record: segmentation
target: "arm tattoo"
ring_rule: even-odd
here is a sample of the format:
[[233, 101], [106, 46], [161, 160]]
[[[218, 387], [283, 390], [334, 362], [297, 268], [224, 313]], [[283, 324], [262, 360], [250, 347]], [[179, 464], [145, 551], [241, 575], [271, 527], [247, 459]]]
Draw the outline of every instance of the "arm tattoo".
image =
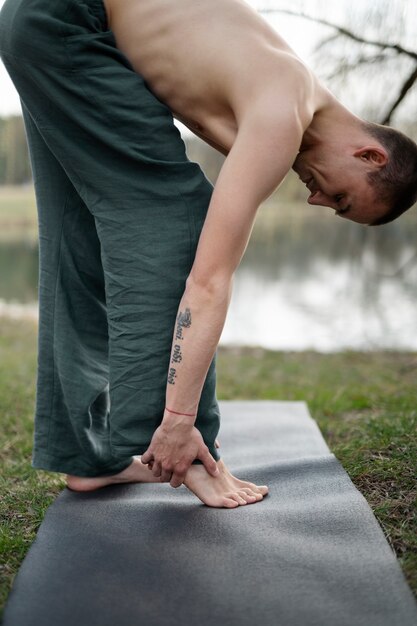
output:
[[187, 328], [191, 326], [191, 312], [189, 308], [186, 308], [185, 312], [183, 313], [180, 311], [177, 318], [177, 325], [175, 339], [183, 339], [182, 330], [183, 328]]
[[[189, 308], [186, 308], [185, 312], [179, 312], [177, 319], [177, 324], [175, 334], [175, 339], [180, 341], [184, 339], [183, 334], [183, 328], [189, 328], [191, 325], [191, 312]], [[175, 343], [171, 359], [171, 363], [180, 363], [182, 359], [181, 347], [179, 343]], [[174, 380], [177, 376], [175, 367], [170, 367], [168, 375], [168, 384], [175, 384]]]
[[178, 363], [181, 362], [182, 358], [182, 356], [180, 346], [179, 344], [175, 344], [174, 347], [174, 349], [172, 357], [172, 362]]

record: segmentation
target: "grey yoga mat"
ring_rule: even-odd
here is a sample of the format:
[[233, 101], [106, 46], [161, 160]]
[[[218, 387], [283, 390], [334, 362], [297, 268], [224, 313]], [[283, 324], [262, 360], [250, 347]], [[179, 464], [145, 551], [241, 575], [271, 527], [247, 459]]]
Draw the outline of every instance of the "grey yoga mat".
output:
[[134, 484], [107, 487], [92, 493], [78, 494], [65, 489], [50, 507], [33, 544], [17, 576], [5, 610], [4, 626], [207, 626], [215, 623], [224, 626], [417, 626], [417, 606], [398, 563], [369, 506], [327, 446], [303, 402], [221, 401], [222, 424], [219, 436], [222, 457], [236, 476], [269, 486], [270, 493], [262, 502], [233, 509], [218, 509], [205, 506], [183, 486], [175, 490], [167, 484]]

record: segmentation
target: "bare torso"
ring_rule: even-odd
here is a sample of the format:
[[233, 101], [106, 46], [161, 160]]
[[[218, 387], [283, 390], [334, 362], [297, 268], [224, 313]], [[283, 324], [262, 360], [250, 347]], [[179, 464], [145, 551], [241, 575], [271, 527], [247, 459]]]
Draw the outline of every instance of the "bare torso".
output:
[[110, 28], [113, 32], [118, 46], [138, 73], [142, 75], [154, 94], [170, 108], [175, 118], [182, 122], [205, 141], [225, 154], [229, 152], [236, 137], [240, 122], [256, 97], [266, 86], [277, 83], [277, 109], [281, 98], [287, 98], [295, 82], [315, 84], [315, 89], [310, 86], [305, 104], [308, 116], [313, 114], [324, 96], [313, 75], [276, 31], [243, 0], [104, 0]]

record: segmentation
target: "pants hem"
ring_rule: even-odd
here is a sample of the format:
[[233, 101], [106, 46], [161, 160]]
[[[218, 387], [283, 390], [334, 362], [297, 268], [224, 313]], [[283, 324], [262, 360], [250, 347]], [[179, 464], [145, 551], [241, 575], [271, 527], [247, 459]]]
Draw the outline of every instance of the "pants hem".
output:
[[94, 467], [86, 463], [78, 463], [71, 461], [48, 457], [37, 457], [32, 460], [31, 467], [36, 470], [41, 470], [68, 474], [81, 477], [89, 477], [108, 476], [116, 474], [127, 468], [133, 461], [133, 457], [126, 457], [122, 460], [115, 460], [112, 464], [108, 463]]

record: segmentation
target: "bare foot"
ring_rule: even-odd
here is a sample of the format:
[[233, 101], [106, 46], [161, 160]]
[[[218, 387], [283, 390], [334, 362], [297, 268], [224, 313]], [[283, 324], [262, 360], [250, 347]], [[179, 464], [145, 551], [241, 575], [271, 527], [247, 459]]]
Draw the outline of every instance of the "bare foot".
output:
[[214, 477], [209, 475], [203, 465], [191, 465], [185, 477], [184, 484], [205, 504], [209, 506], [223, 508], [234, 508], [240, 505], [255, 503], [262, 500], [264, 495], [268, 493], [268, 486], [258, 486], [251, 482], [240, 480], [235, 477], [231, 474], [222, 460], [220, 459], [217, 463], [221, 475]]
[[[216, 461], [220, 471], [220, 475], [216, 477], [209, 475], [203, 465], [192, 465], [187, 472], [184, 483], [203, 503], [209, 506], [223, 508], [232, 508], [261, 501], [268, 492], [268, 486], [258, 486], [253, 483], [237, 479], [231, 474], [222, 460]], [[92, 491], [112, 484], [144, 482], [149, 483], [161, 483], [160, 478], [155, 476], [149, 471], [148, 466], [141, 463], [140, 457], [134, 457], [133, 462], [124, 470], [116, 475], [97, 477], [82, 477], [67, 475], [67, 487], [72, 490], [80, 492]]]
[[98, 477], [82, 477], [67, 475], [66, 479], [68, 488], [75, 491], [92, 491], [111, 484], [144, 482], [148, 483], [152, 482], [161, 483], [160, 478], [155, 476], [149, 471], [147, 466], [141, 463], [140, 457], [134, 457], [133, 463], [121, 472], [115, 475]]

